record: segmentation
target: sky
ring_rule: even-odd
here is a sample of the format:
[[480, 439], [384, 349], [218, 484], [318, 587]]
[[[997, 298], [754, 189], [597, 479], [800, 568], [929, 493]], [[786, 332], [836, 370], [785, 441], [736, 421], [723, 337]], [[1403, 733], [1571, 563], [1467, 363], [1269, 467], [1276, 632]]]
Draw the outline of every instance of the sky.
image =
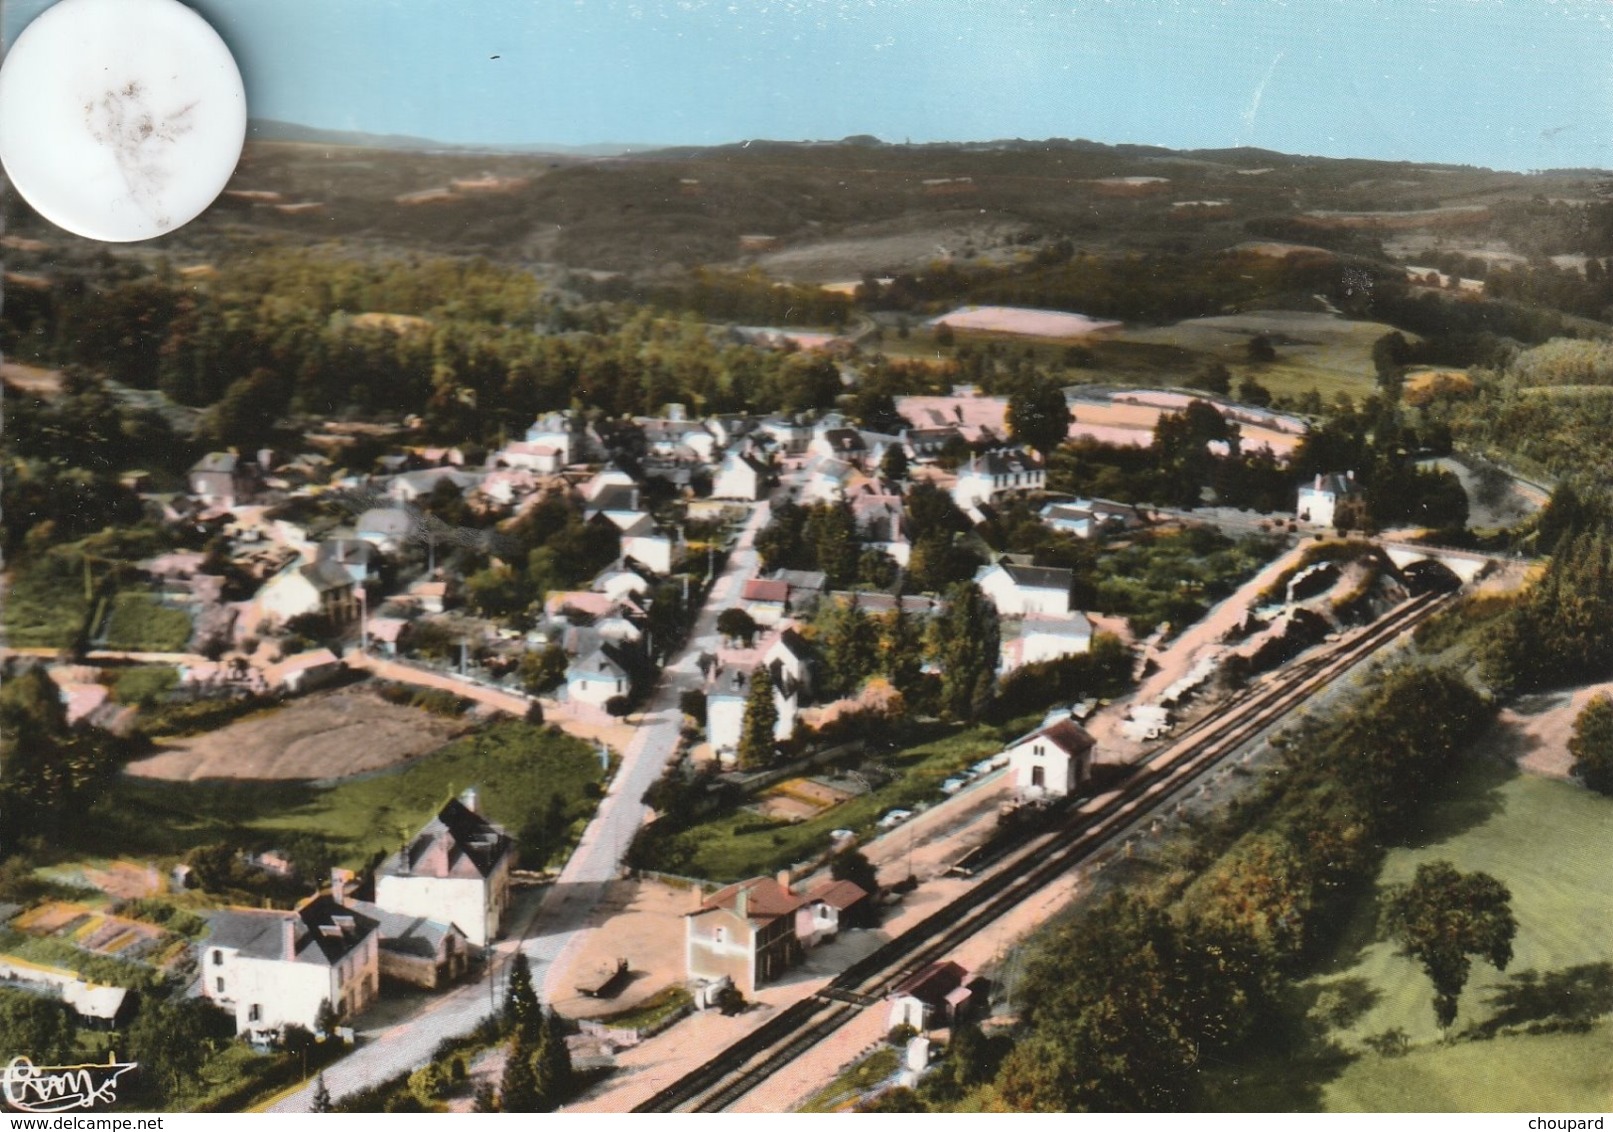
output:
[[[325, 128], [411, 135], [455, 143], [707, 145], [758, 139], [833, 139], [860, 133], [913, 142], [1062, 137], [1196, 149], [1248, 145], [1297, 154], [1481, 165], [1514, 170], [1578, 166], [1613, 167], [1613, 2], [1602, 0], [714, 0], [191, 0], [229, 42], [244, 73], [251, 115]], [[8, 43], [50, 0], [1, 0]]]

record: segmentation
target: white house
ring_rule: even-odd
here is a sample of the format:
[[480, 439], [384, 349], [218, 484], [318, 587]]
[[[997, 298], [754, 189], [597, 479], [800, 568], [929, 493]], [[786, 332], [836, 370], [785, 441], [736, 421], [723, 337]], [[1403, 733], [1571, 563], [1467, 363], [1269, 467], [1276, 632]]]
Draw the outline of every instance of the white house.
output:
[[749, 501], [759, 500], [766, 496], [770, 469], [765, 461], [748, 452], [732, 451], [726, 454], [713, 482], [712, 497], [720, 499], [735, 499]]
[[849, 913], [859, 905], [865, 904], [869, 896], [860, 886], [849, 880], [828, 882], [807, 894], [806, 901], [796, 912], [796, 935], [805, 947], [813, 947], [832, 941], [847, 924]]
[[581, 491], [585, 499], [592, 503], [599, 500], [606, 490], [612, 488], [627, 489], [631, 491], [631, 510], [637, 510], [638, 505], [637, 498], [639, 485], [633, 476], [612, 462], [596, 473], [582, 486]]
[[828, 422], [823, 422], [815, 430], [807, 448], [807, 454], [854, 463], [860, 463], [868, 456], [867, 445], [858, 429], [847, 427], [835, 427]]
[[299, 615], [322, 613], [338, 625], [353, 620], [357, 611], [354, 580], [344, 567], [330, 560], [290, 567], [268, 581], [259, 591], [256, 601], [263, 613], [284, 622]]
[[430, 495], [440, 484], [449, 483], [462, 493], [479, 487], [482, 477], [480, 473], [466, 471], [450, 467], [435, 467], [402, 473], [391, 477], [387, 484], [387, 495], [400, 502], [411, 503]]
[[984, 503], [989, 503], [1005, 495], [1018, 492], [1039, 491], [1045, 488], [1045, 470], [1021, 449], [1007, 448], [993, 451], [970, 459], [969, 463], [960, 469], [952, 493], [953, 501], [966, 513]]
[[811, 457], [805, 466], [806, 476], [801, 488], [799, 500], [803, 505], [824, 502], [836, 502], [846, 497], [850, 480], [857, 470], [849, 463], [838, 458]]
[[510, 872], [514, 857], [514, 841], [504, 830], [480, 815], [476, 791], [468, 789], [459, 799], [450, 801], [407, 845], [385, 860], [376, 870], [374, 904], [388, 912], [418, 916], [457, 927], [471, 945], [484, 946], [501, 934], [502, 920], [509, 903]]
[[1010, 779], [1019, 793], [1036, 796], [1064, 796], [1077, 792], [1090, 776], [1091, 759], [1095, 740], [1071, 718], [1066, 717], [1042, 726], [1007, 746]]
[[777, 719], [774, 730], [775, 741], [783, 742], [794, 733], [799, 712], [800, 687], [779, 662], [770, 664], [764, 663], [749, 671], [737, 666], [720, 665], [713, 670], [707, 689], [707, 738], [712, 749], [724, 763], [731, 763], [737, 755], [751, 683], [756, 679], [768, 679], [772, 683]]
[[1297, 494], [1296, 513], [1299, 520], [1330, 528], [1335, 525], [1336, 511], [1339, 504], [1357, 496], [1360, 492], [1353, 471], [1342, 474], [1317, 474], [1312, 482], [1300, 488]]
[[566, 674], [568, 700], [601, 708], [614, 697], [629, 695], [631, 688], [631, 678], [627, 669], [606, 645], [580, 658], [569, 667]]
[[993, 603], [1001, 616], [1020, 617], [1029, 615], [1066, 616], [1071, 612], [1070, 597], [1074, 579], [1073, 572], [1067, 568], [1023, 566], [1005, 560], [979, 570], [974, 581]]
[[1023, 666], [1090, 652], [1093, 631], [1091, 623], [1083, 613], [1076, 611], [1065, 617], [1033, 615], [1016, 622], [1019, 634], [1011, 637], [1005, 634], [1001, 647], [1000, 671], [1005, 674]]
[[658, 575], [671, 575], [682, 554], [682, 541], [676, 531], [657, 527], [649, 515], [641, 515], [638, 520], [621, 531], [620, 549], [623, 557], [630, 557]]
[[895, 986], [889, 994], [890, 1011], [887, 1028], [907, 1025], [920, 1032], [950, 1025], [966, 1006], [971, 996], [969, 988], [964, 985], [969, 975], [968, 970], [953, 961], [937, 961], [929, 964]]
[[225, 910], [211, 916], [209, 936], [198, 946], [203, 995], [234, 1015], [238, 1033], [270, 1038], [292, 1024], [315, 1030], [323, 1004], [328, 1002], [339, 1019], [349, 1019], [365, 1010], [379, 995], [378, 922], [337, 902], [327, 894], [302, 903], [295, 911]]
[[1049, 503], [1040, 510], [1040, 517], [1049, 528], [1085, 539], [1094, 537], [1101, 533], [1141, 525], [1135, 508], [1101, 501], [1084, 499], [1069, 503]]
[[362, 513], [355, 522], [355, 530], [357, 537], [370, 543], [386, 553], [396, 553], [416, 534], [417, 519], [407, 511], [400, 508], [372, 508]]
[[495, 452], [489, 462], [491, 466], [501, 465], [507, 468], [546, 474], [556, 473], [566, 466], [566, 452], [554, 444], [519, 441], [509, 444]]
[[585, 440], [583, 422], [577, 414], [561, 411], [546, 414], [540, 417], [527, 429], [524, 439], [525, 443], [535, 448], [546, 447], [554, 450], [560, 468], [580, 462], [585, 458]]
[[593, 591], [604, 594], [615, 601], [629, 594], [642, 596], [650, 591], [650, 583], [643, 573], [629, 567], [619, 561], [597, 574], [590, 586]]

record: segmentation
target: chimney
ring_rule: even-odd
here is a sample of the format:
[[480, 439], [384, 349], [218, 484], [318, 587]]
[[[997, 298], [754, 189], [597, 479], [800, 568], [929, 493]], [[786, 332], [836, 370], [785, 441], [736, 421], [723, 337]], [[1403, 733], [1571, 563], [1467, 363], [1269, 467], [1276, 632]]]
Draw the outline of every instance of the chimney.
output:
[[736, 896], [734, 908], [735, 914], [742, 919], [749, 919], [748, 907], [749, 901], [749, 887], [740, 888]]
[[466, 809], [473, 813], [479, 813], [479, 797], [477, 789], [473, 787], [468, 788], [460, 795], [459, 800]]
[[337, 903], [345, 906], [347, 902], [347, 889], [354, 876], [353, 871], [337, 866], [332, 866], [330, 877], [331, 893]]
[[792, 879], [790, 869], [782, 869], [776, 875], [776, 880], [779, 885], [787, 894], [791, 893], [791, 887]]
[[296, 941], [298, 918], [295, 914], [287, 914], [281, 922], [282, 932], [282, 958], [287, 961], [294, 960], [296, 955]]
[[1322, 473], [1316, 473], [1314, 481], [1314, 489], [1320, 491], [1323, 487], [1324, 477]]

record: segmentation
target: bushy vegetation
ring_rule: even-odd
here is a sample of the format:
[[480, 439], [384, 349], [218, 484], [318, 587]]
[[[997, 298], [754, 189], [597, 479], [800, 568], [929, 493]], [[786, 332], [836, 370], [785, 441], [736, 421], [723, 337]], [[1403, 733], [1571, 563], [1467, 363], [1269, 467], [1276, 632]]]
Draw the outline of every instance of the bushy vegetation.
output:
[[1358, 702], [1290, 738], [1282, 774], [1199, 843], [1193, 872], [1114, 896], [1100, 907], [1047, 933], [1033, 946], [1026, 976], [1014, 994], [1024, 1005], [1025, 1029], [991, 1086], [1006, 1107], [1028, 1110], [1173, 1110], [1201, 1106], [1200, 1073], [1208, 1061], [1250, 1040], [1280, 1017], [1282, 981], [1297, 976], [1331, 935], [1362, 883], [1375, 874], [1386, 847], [1407, 834], [1421, 806], [1490, 715], [1489, 706], [1453, 671], [1402, 667], [1381, 675]]
[[157, 652], [178, 652], [184, 649], [191, 636], [192, 626], [190, 617], [182, 611], [163, 606], [149, 595], [135, 592], [118, 593], [113, 599], [105, 628], [105, 644], [110, 649]]

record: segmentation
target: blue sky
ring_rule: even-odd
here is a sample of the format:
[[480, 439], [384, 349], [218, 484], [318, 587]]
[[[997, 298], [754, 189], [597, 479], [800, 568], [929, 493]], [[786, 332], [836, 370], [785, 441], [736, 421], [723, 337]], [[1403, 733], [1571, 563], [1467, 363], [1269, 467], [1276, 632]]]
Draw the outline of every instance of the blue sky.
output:
[[[834, 138], [866, 132], [893, 142], [1063, 137], [1193, 148], [1247, 144], [1293, 153], [1477, 164], [1516, 170], [1577, 165], [1613, 167], [1613, 4], [1601, 0], [757, 0], [193, 0], [237, 52], [253, 115], [336, 129], [409, 134], [453, 142], [715, 144], [755, 138]], [[8, 39], [49, 0], [3, 0]]]

